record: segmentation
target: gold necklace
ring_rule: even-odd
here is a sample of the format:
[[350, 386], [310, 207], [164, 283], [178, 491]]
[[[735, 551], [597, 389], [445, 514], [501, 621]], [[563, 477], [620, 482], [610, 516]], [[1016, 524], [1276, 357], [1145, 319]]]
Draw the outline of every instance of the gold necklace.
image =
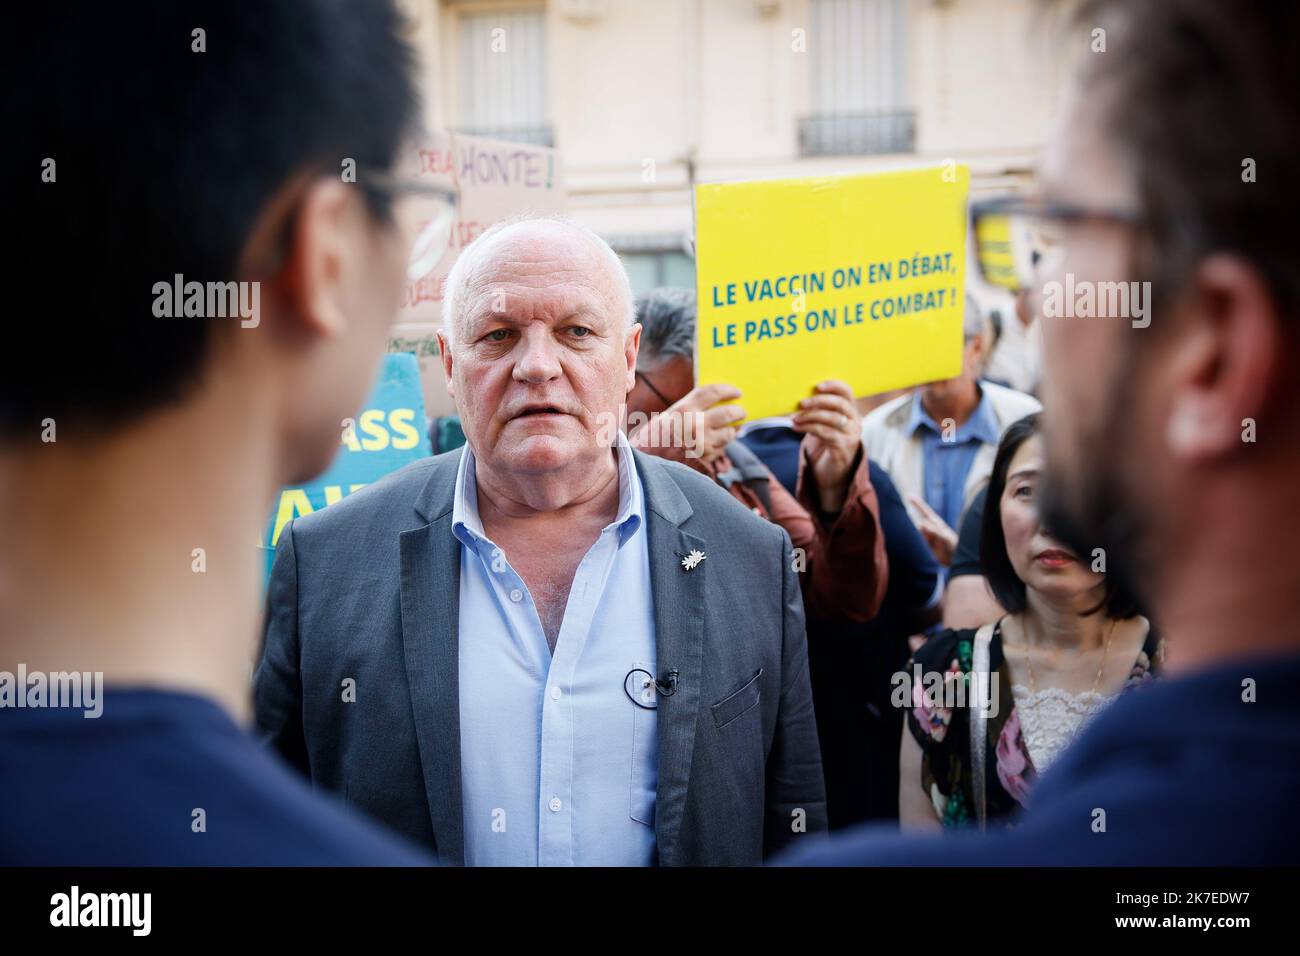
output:
[[[1103, 674], [1112, 638], [1119, 620], [1114, 618], [1110, 627], [1103, 648], [1103, 652], [1092, 690], [1092, 694], [1097, 694]], [[1031, 699], [1036, 696], [1036, 684], [1032, 664], [1032, 657], [1026, 631], [1024, 635], [1026, 640], [1023, 646], [1025, 651]]]

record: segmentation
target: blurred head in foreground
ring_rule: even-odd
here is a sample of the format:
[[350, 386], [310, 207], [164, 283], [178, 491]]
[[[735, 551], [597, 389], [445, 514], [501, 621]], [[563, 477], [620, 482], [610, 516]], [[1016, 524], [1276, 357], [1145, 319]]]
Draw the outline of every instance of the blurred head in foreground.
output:
[[[12, 230], [21, 236], [13, 333], [0, 355], [0, 685], [17, 670], [19, 705], [0, 720], [0, 865], [316, 865], [418, 863], [426, 860], [301, 781], [236, 723], [250, 711], [250, 669], [258, 631], [262, 558], [255, 546], [277, 486], [312, 476], [330, 461], [374, 374], [414, 247], [408, 184], [395, 171], [400, 150], [413, 138], [417, 106], [408, 52], [392, 0], [267, 0], [257, 3], [62, 4], [24, 34], [13, 58], [23, 81], [5, 94]], [[85, 708], [86, 688], [94, 688], [96, 710]]]
[[[1101, 0], [1072, 5], [1067, 32], [1085, 52], [1048, 143], [1042, 171], [1043, 210], [1061, 241], [1041, 265], [1039, 294], [1057, 310], [1043, 309], [1047, 520], [1082, 555], [1103, 547], [1109, 568], [1128, 577], [1171, 635], [1171, 664], [1189, 665], [1239, 650], [1294, 646], [1296, 630], [1266, 624], [1294, 598], [1300, 566], [1295, 557], [1300, 431], [1295, 366], [1300, 357], [1300, 291], [1296, 223], [1300, 218], [1300, 100], [1300, 7], [1264, 2], [1225, 5], [1211, 0]], [[1071, 286], [1121, 306], [1100, 317], [1081, 317], [1058, 294]]]
[[411, 240], [397, 160], [416, 134], [417, 97], [398, 15], [388, 0], [274, 0], [253, 5], [220, 2], [70, 5], [32, 25], [9, 60], [24, 81], [5, 95], [8, 226], [19, 237], [9, 308], [13, 322], [0, 356], [0, 512], [12, 550], [0, 549], [0, 616], [7, 639], [28, 635], [50, 663], [104, 671], [111, 679], [239, 687], [256, 633], [259, 531], [276, 488], [322, 471], [339, 447], [342, 420], [355, 413], [368, 389], [400, 298]]
[[[7, 95], [6, 116], [19, 247], [20, 321], [0, 360], [0, 438], [10, 447], [40, 443], [44, 419], [55, 421], [60, 443], [104, 438], [229, 393], [228, 424], [215, 438], [234, 442], [249, 433], [255, 395], [258, 421], [275, 422], [279, 479], [302, 479], [324, 468], [339, 444], [340, 419], [354, 413], [368, 386], [401, 292], [407, 250], [391, 175], [400, 150], [414, 133], [417, 101], [391, 3], [278, 0], [248, 11], [227, 3], [150, 3], [129, 16], [95, 4], [75, 5], [22, 38], [21, 87]], [[37, 361], [40, 375], [20, 375]]]

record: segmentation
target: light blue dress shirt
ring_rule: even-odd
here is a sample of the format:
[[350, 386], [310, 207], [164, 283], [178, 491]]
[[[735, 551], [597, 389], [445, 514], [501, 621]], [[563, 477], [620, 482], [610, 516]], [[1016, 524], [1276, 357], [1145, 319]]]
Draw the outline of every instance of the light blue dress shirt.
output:
[[[461, 545], [459, 600], [459, 666], [462, 784], [466, 865], [651, 865], [656, 859], [654, 820], [657, 766], [656, 699], [651, 679], [657, 675], [654, 617], [650, 581], [644, 494], [629, 443], [620, 431], [617, 442], [619, 509], [577, 567], [552, 657], [532, 596], [502, 551], [486, 536], [478, 513], [475, 458], [467, 445], [459, 466], [453, 509], [453, 530]], [[649, 703], [651, 710], [635, 705], [628, 692]]]
[[982, 393], [979, 404], [967, 421], [955, 429], [950, 441], [944, 441], [941, 427], [924, 410], [919, 389], [913, 396], [907, 434], [914, 434], [921, 428], [924, 493], [925, 502], [938, 513], [954, 531], [959, 530], [964, 503], [966, 479], [981, 444], [986, 443], [996, 445], [1000, 440], [1000, 430], [990, 402]]

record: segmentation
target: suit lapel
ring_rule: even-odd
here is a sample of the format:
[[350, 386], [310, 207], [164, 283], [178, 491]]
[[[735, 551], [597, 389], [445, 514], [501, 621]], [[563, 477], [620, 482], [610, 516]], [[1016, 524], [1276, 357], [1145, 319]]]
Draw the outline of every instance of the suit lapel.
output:
[[416, 511], [430, 523], [400, 534], [400, 596], [403, 646], [416, 735], [439, 860], [446, 865], [463, 865], [463, 820], [461, 778], [458, 670], [458, 638], [460, 546], [452, 531], [452, 503], [458, 455], [436, 470], [421, 494]]
[[685, 532], [679, 527], [692, 513], [689, 503], [660, 461], [635, 453], [645, 490], [650, 574], [655, 616], [658, 677], [677, 670], [677, 691], [670, 697], [660, 697], [657, 716], [658, 760], [656, 835], [661, 865], [680, 863], [679, 836], [684, 816], [700, 706], [706, 582], [709, 571], [707, 558], [687, 572], [681, 559], [695, 549], [707, 555], [706, 540]]

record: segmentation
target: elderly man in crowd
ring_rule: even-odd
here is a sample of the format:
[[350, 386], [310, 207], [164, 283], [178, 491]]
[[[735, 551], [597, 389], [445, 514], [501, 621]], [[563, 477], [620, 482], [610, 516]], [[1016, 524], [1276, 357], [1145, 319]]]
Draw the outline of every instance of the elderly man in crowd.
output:
[[991, 336], [989, 322], [971, 297], [967, 296], [964, 317], [962, 371], [952, 379], [931, 383], [888, 402], [869, 413], [863, 421], [862, 435], [867, 454], [884, 468], [909, 503], [909, 513], [944, 567], [950, 564], [958, 539], [957, 529], [964, 510], [989, 477], [1000, 436], [1012, 422], [1042, 407], [1033, 397], [981, 379]]
[[640, 336], [626, 273], [614, 252], [589, 230], [562, 220], [523, 220], [491, 227], [462, 253], [445, 286], [445, 330], [439, 334], [447, 385], [461, 412], [468, 447], [415, 464], [285, 528], [270, 585], [268, 629], [256, 686], [257, 718], [265, 737], [315, 781], [437, 851], [444, 863], [545, 865], [756, 864], [803, 833], [825, 829], [825, 799], [807, 667], [802, 603], [789, 537], [691, 469], [634, 451], [616, 424], [633, 381]]
[[[641, 348], [637, 358], [636, 385], [628, 396], [629, 414], [657, 418], [630, 432], [633, 447], [687, 464], [717, 482], [743, 504], [784, 528], [803, 555], [801, 582], [809, 615], [863, 623], [877, 614], [887, 586], [888, 569], [875, 492], [860, 437], [860, 422], [850, 389], [842, 382], [822, 382], [794, 417], [793, 426], [807, 433], [802, 442], [796, 494], [789, 493], [757, 456], [737, 439], [736, 422], [744, 416], [744, 409], [731, 403], [742, 397], [738, 389], [721, 383], [695, 387], [693, 370], [696, 310], [694, 293], [687, 289], [658, 288], [636, 299], [636, 319], [642, 328]], [[674, 418], [670, 428], [662, 422]]]

